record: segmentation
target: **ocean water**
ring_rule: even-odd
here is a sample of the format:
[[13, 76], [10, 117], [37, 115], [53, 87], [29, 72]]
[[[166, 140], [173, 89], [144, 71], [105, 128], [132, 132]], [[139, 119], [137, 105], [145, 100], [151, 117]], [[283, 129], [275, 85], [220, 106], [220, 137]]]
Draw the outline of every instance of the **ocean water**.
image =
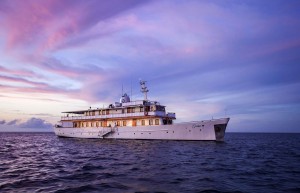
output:
[[275, 192], [300, 192], [300, 134], [261, 134], [227, 133], [223, 143], [210, 141], [178, 141], [146, 140], [106, 140], [59, 138], [52, 133], [0, 133], [0, 192], [141, 192]]

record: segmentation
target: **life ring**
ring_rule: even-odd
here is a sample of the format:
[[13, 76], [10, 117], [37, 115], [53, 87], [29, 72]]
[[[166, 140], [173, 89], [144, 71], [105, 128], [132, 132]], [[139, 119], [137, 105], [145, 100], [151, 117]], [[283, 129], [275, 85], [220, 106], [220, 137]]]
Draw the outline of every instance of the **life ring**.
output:
[[147, 116], [148, 114], [147, 110], [146, 112], [145, 110], [144, 115]]

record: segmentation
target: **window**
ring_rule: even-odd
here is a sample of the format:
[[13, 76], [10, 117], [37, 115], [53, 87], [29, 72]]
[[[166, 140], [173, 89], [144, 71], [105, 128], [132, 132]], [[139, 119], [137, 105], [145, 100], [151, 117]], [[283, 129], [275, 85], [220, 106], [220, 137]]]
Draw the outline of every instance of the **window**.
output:
[[91, 127], [95, 126], [94, 125], [93, 121], [92, 123], [91, 121]]
[[145, 125], [145, 120], [142, 120], [141, 123], [141, 125]]
[[155, 125], [159, 125], [159, 119], [155, 119]]
[[123, 121], [123, 126], [126, 126], [126, 121]]
[[117, 126], [120, 126], [120, 121], [117, 121]]
[[149, 121], [149, 125], [153, 125], [153, 120], [151, 118]]
[[96, 122], [96, 127], [99, 127], [99, 122]]

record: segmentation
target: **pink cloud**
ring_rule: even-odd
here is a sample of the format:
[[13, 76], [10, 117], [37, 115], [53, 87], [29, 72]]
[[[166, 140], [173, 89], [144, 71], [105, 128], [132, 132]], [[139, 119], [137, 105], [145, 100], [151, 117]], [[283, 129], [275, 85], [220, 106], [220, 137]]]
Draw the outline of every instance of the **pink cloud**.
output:
[[38, 51], [42, 49], [50, 50], [57, 47], [58, 45], [79, 32], [85, 31], [100, 21], [114, 16], [141, 3], [140, 1], [131, 0], [124, 3], [115, 0], [107, 2], [105, 1], [98, 1], [94, 0], [87, 2], [82, 0], [72, 1], [48, 0], [41, 1], [33, 0], [29, 0], [27, 1], [10, 1], [5, 5], [9, 11], [2, 13], [4, 19], [1, 20], [2, 30], [6, 31], [7, 44], [6, 45], [7, 49], [11, 51], [14, 47], [34, 47]]

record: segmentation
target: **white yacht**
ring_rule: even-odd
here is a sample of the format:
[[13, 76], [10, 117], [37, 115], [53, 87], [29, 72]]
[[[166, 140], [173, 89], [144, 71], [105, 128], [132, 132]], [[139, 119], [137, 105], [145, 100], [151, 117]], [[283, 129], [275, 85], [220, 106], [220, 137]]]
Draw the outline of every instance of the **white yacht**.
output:
[[131, 101], [129, 96], [125, 93], [121, 98], [120, 101], [110, 105], [106, 108], [101, 108], [63, 112], [65, 114], [54, 128], [55, 134], [60, 137], [90, 138], [111, 139], [147, 139], [170, 140], [206, 140], [223, 141], [229, 118], [224, 118], [189, 122], [173, 123], [176, 118], [175, 113], [166, 112], [166, 108], [157, 101], [151, 101], [147, 99], [148, 90], [146, 86], [146, 81], [140, 81], [141, 88], [141, 92], [144, 93], [144, 100]]

